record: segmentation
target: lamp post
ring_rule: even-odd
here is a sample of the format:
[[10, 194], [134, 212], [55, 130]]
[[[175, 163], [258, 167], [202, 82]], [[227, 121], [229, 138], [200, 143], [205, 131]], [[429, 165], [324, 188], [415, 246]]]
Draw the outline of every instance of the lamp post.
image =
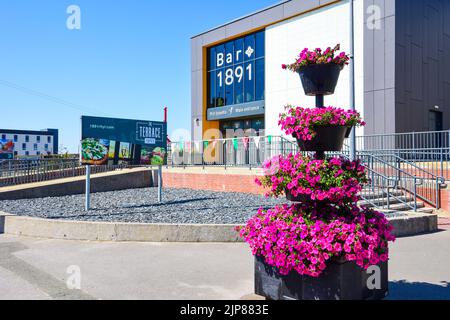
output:
[[[354, 0], [349, 0], [350, 6], [350, 28], [349, 32], [350, 36], [350, 55], [351, 59], [350, 68], [350, 77], [349, 75], [350, 83], [349, 85], [350, 89], [350, 106], [351, 110], [356, 111], [355, 102], [355, 66], [354, 43]], [[355, 161], [356, 157], [356, 126], [352, 131], [350, 137], [350, 158]]]

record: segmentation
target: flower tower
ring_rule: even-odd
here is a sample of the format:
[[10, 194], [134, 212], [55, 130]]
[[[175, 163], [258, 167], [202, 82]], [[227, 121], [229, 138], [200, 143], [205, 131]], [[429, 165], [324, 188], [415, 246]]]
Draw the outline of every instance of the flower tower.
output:
[[314, 152], [314, 157], [301, 153], [275, 157], [264, 164], [264, 176], [255, 181], [268, 190], [266, 195], [277, 197], [284, 195], [292, 203], [266, 210], [262, 209], [243, 227], [238, 229], [240, 235], [250, 246], [255, 257], [255, 293], [271, 300], [348, 300], [383, 299], [388, 295], [388, 266], [389, 252], [388, 243], [395, 240], [386, 217], [381, 213], [358, 206], [359, 194], [367, 181], [365, 169], [359, 162], [340, 157], [326, 158], [325, 151], [342, 151], [344, 141], [354, 127], [365, 125], [358, 113], [334, 107], [324, 107], [324, 96], [333, 94], [338, 81], [340, 72], [349, 62], [349, 56], [344, 53], [336, 53], [341, 49], [338, 45], [334, 48], [309, 50], [304, 49], [294, 63], [283, 68], [299, 73], [306, 95], [316, 96], [316, 108], [306, 108], [287, 106], [285, 113], [280, 114], [279, 124], [286, 134], [295, 137], [302, 152]]

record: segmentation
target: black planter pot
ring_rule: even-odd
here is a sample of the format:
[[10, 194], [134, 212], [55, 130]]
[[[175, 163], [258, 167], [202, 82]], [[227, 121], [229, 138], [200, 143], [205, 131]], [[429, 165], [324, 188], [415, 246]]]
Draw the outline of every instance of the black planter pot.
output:
[[316, 151], [320, 152], [333, 151], [342, 151], [344, 141], [349, 128], [345, 126], [327, 126], [325, 127], [317, 127], [313, 129], [317, 134], [313, 140], [309, 141], [304, 141], [297, 138], [298, 145], [301, 151]]
[[285, 190], [286, 198], [288, 201], [295, 202], [304, 203], [310, 201], [311, 201], [311, 196], [302, 194], [295, 196], [293, 196], [289, 189], [286, 188]]
[[325, 64], [309, 65], [304, 67], [300, 69], [299, 73], [306, 96], [327, 95], [333, 95], [339, 78], [342, 67], [333, 63], [329, 64]]
[[354, 262], [334, 261], [329, 262], [328, 267], [319, 278], [314, 278], [307, 276], [301, 276], [296, 272], [292, 272], [286, 276], [280, 275], [275, 267], [270, 266], [265, 263], [264, 259], [260, 257], [255, 257], [255, 293], [270, 300], [380, 300], [386, 298], [388, 294], [388, 263], [382, 263], [378, 265], [381, 271], [381, 289], [377, 290], [371, 290], [368, 286], [369, 279], [372, 275], [358, 266]]

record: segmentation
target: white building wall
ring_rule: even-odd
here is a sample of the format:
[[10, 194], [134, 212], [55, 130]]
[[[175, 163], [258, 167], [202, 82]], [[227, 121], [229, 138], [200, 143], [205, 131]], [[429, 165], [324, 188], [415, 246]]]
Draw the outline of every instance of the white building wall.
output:
[[[17, 152], [17, 156], [25, 156], [28, 150], [30, 156], [37, 156], [39, 151], [39, 155], [53, 154], [53, 136], [44, 134], [40, 135], [40, 142], [37, 142], [37, 135], [27, 134], [13, 134], [7, 133], [7, 134], [0, 132], [0, 139], [5, 135], [7, 140], [12, 140], [14, 143], [14, 152]], [[29, 142], [26, 142], [26, 136], [29, 136]], [[14, 141], [14, 136], [17, 135], [17, 141]], [[37, 148], [35, 151], [34, 146], [37, 143]], [[23, 149], [23, 145], [25, 143], [26, 147], [27, 148]]]
[[[315, 107], [315, 97], [308, 97], [304, 94], [299, 75], [281, 68], [282, 64], [291, 64], [304, 48], [314, 49], [318, 47], [325, 48], [329, 46], [333, 47], [337, 44], [341, 43], [341, 50], [349, 52], [349, 40], [350, 18], [349, 4], [347, 1], [320, 9], [304, 15], [287, 20], [266, 28], [266, 124], [266, 135], [284, 135], [278, 125], [278, 116], [284, 110], [284, 106], [288, 104], [304, 107]], [[364, 117], [364, 102], [363, 37], [364, 13], [363, 0], [355, 0], [355, 80], [356, 108]], [[349, 109], [349, 70], [347, 66], [342, 72], [334, 95], [325, 97], [325, 106], [329, 105]], [[357, 135], [363, 135], [363, 129], [359, 129]]]

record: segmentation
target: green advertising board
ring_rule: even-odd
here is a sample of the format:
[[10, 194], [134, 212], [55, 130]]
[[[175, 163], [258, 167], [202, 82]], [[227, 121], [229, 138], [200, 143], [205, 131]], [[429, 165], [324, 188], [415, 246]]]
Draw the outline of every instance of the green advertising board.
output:
[[81, 159], [83, 164], [88, 165], [126, 164], [133, 165], [163, 165], [167, 163], [167, 123], [163, 122], [95, 117], [84, 116], [81, 118], [82, 126]]

